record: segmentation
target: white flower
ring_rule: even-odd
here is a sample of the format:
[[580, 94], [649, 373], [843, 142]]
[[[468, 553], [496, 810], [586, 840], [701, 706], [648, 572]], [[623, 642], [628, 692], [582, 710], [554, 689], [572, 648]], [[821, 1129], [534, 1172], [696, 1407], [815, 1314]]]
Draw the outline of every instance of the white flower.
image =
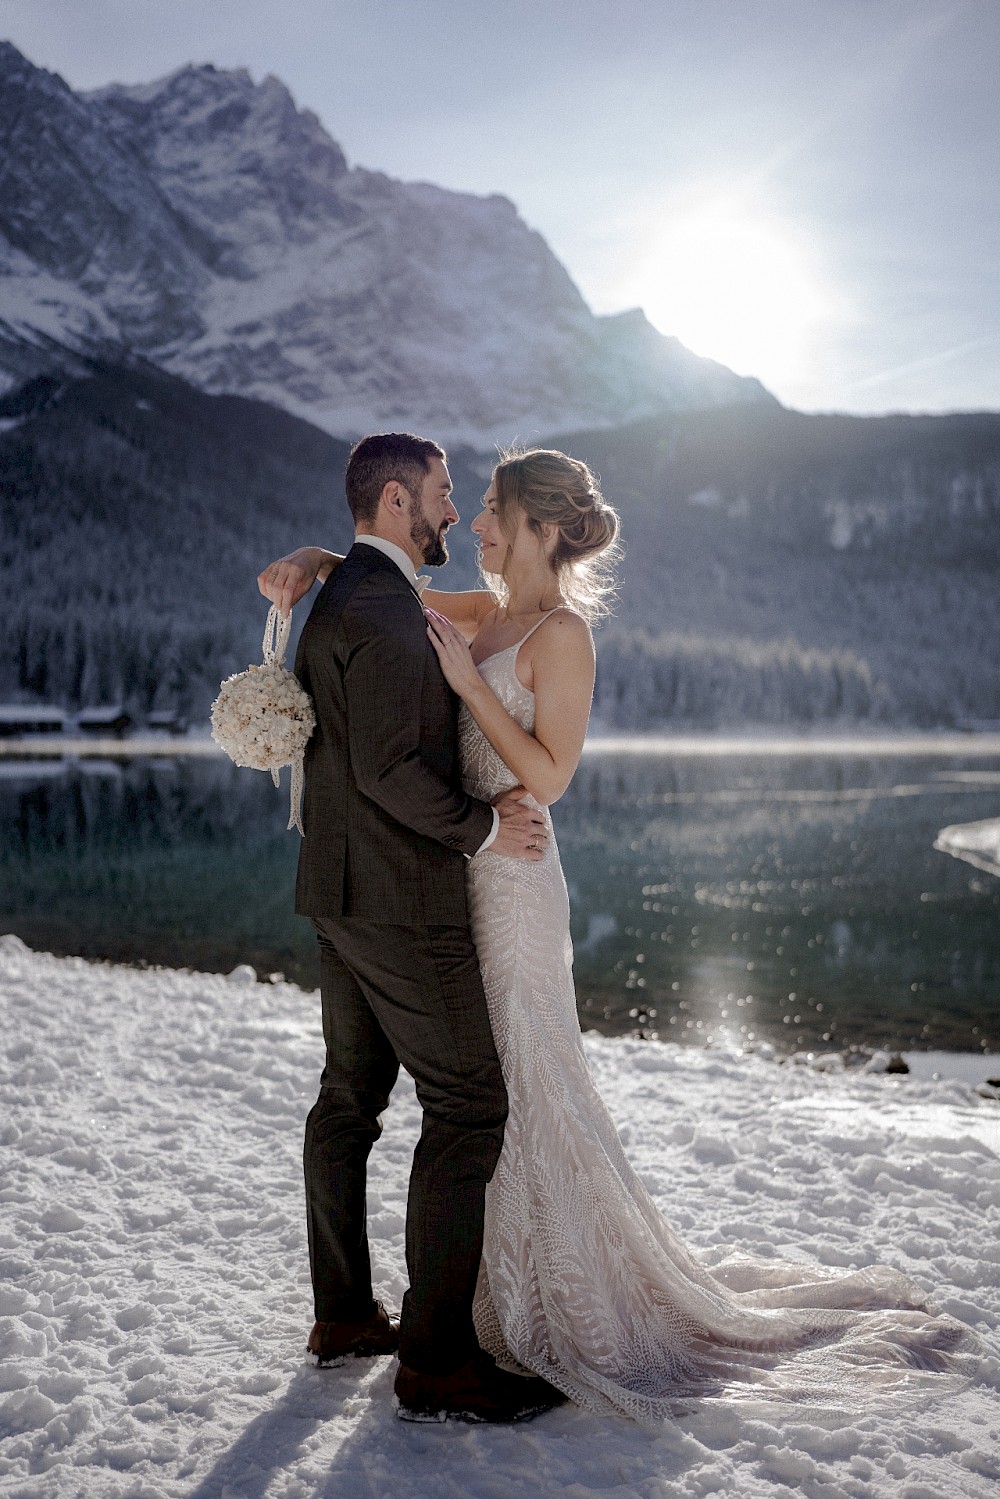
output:
[[211, 710], [212, 736], [237, 765], [275, 772], [301, 755], [315, 726], [315, 716], [311, 700], [292, 673], [283, 667], [273, 664], [251, 665], [248, 669], [225, 680]]
[[264, 641], [265, 662], [225, 679], [211, 710], [212, 737], [238, 766], [270, 771], [276, 787], [282, 766], [293, 766], [291, 826], [297, 826], [301, 832], [296, 792], [301, 776], [303, 753], [316, 722], [312, 701], [293, 674], [281, 665], [290, 627], [290, 616], [278, 626], [276, 610], [270, 610]]

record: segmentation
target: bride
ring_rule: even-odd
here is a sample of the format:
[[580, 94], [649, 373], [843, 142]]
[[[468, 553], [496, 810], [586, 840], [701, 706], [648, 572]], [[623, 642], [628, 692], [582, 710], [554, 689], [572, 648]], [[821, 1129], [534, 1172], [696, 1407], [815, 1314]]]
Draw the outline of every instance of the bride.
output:
[[[467, 865], [470, 917], [510, 1106], [502, 1154], [487, 1192], [484, 1248], [473, 1314], [480, 1343], [503, 1365], [540, 1375], [584, 1408], [656, 1421], [676, 1410], [678, 1398], [703, 1393], [827, 1400], [858, 1386], [913, 1388], [913, 1368], [940, 1369], [964, 1335], [959, 1323], [927, 1313], [920, 1289], [893, 1270], [878, 1266], [846, 1275], [818, 1266], [736, 1256], [711, 1270], [694, 1258], [655, 1206], [632, 1167], [587, 1067], [576, 1013], [567, 891], [547, 809], [568, 787], [582, 752], [594, 683], [595, 659], [589, 622], [601, 611], [619, 524], [586, 465], [559, 452], [533, 449], [500, 460], [473, 526], [487, 590], [458, 593], [425, 591], [429, 635], [448, 681], [461, 700], [459, 735], [465, 789], [485, 801], [518, 785], [544, 810], [549, 839], [539, 862], [514, 861], [481, 851]], [[260, 589], [286, 610], [341, 559], [318, 548], [302, 548], [260, 574]]]

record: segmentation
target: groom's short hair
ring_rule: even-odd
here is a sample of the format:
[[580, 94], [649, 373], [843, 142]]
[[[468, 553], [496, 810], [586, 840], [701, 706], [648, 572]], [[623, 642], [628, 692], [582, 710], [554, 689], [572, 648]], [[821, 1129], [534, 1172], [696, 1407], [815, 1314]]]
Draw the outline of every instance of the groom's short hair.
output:
[[386, 483], [397, 481], [416, 499], [419, 495], [432, 458], [436, 457], [445, 462], [447, 456], [443, 448], [432, 440], [408, 433], [384, 433], [365, 436], [351, 449], [345, 479], [347, 500], [356, 524], [370, 524], [375, 520], [381, 495]]

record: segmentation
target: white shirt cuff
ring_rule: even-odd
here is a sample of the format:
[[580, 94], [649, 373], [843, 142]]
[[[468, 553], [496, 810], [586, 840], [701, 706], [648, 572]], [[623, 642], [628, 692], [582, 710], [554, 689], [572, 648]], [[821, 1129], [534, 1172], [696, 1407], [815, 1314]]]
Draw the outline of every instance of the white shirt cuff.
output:
[[480, 853], [488, 849], [492, 844], [496, 838], [499, 830], [500, 818], [498, 810], [495, 808], [492, 809], [493, 819], [493, 827], [476, 853]]

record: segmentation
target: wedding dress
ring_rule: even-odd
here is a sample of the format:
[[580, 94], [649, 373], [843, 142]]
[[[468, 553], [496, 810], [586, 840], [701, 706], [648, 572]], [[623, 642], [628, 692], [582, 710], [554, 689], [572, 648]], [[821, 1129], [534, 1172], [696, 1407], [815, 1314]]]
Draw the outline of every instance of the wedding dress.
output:
[[[492, 1025], [510, 1098], [503, 1153], [487, 1191], [484, 1250], [473, 1313], [479, 1342], [503, 1363], [542, 1375], [584, 1408], [656, 1421], [678, 1410], [678, 1401], [696, 1394], [828, 1400], [865, 1387], [914, 1387], [914, 1369], [941, 1369], [967, 1333], [960, 1323], [926, 1313], [922, 1291], [898, 1272], [881, 1266], [853, 1273], [739, 1257], [710, 1270], [691, 1255], [658, 1210], [631, 1166], [586, 1064], [576, 1011], [566, 885], [550, 823], [550, 840], [541, 862], [513, 860], [485, 851], [469, 861], [470, 912]], [[459, 728], [464, 783], [469, 792], [488, 801], [517, 782], [463, 706]], [[534, 696], [515, 675], [517, 653], [525, 638], [479, 664], [484, 679], [524, 730], [534, 731]]]

